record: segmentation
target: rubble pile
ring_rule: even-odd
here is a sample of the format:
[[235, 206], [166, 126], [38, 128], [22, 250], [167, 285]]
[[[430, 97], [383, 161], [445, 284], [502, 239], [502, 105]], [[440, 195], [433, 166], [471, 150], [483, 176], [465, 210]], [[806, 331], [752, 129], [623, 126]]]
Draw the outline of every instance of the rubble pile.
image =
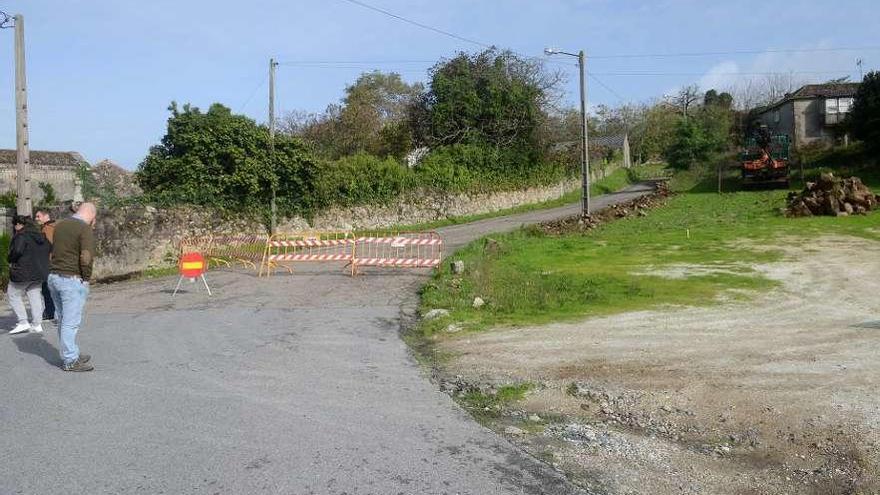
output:
[[817, 182], [808, 182], [805, 189], [801, 193], [791, 192], [788, 197], [788, 205], [785, 211], [786, 215], [792, 217], [819, 216], [845, 216], [857, 214], [864, 214], [877, 207], [880, 202], [880, 196], [875, 195], [858, 177], [842, 178], [836, 177], [830, 173], [823, 173]]
[[663, 205], [670, 194], [667, 184], [659, 181], [655, 186], [655, 191], [650, 194], [622, 203], [616, 203], [600, 211], [587, 216], [578, 215], [558, 220], [544, 222], [537, 227], [547, 235], [561, 235], [573, 232], [584, 232], [592, 230], [602, 224], [616, 219], [634, 216], [647, 216], [649, 210]]

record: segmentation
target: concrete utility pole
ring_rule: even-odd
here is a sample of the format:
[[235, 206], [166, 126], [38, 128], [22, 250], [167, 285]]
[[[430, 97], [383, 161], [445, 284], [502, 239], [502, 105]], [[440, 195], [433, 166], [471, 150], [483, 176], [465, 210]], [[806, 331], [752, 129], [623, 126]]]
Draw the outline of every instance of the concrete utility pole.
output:
[[17, 215], [32, 216], [32, 206], [29, 149], [27, 92], [24, 38], [24, 24], [23, 15], [14, 15], [15, 53], [15, 86], [17, 154]]
[[275, 69], [278, 64], [274, 60], [274, 58], [270, 58], [269, 69], [269, 103], [268, 107], [269, 119], [269, 129], [270, 163], [272, 167], [273, 180], [271, 186], [271, 197], [270, 208], [271, 212], [270, 227], [270, 234], [276, 233], [277, 219], [276, 194], [276, 189], [275, 180], [277, 179], [276, 175], [274, 157], [275, 145], [274, 141], [275, 135], [275, 106], [274, 102], [275, 92]]
[[586, 110], [586, 103], [587, 99], [585, 73], [585, 55], [582, 49], [578, 54], [580, 77], [580, 105], [582, 125], [582, 215], [590, 215], [590, 185], [588, 135], [588, 126]]
[[582, 133], [582, 154], [581, 158], [582, 172], [582, 215], [586, 216], [591, 214], [590, 201], [590, 181], [589, 158], [588, 135], [588, 125], [586, 109], [587, 99], [587, 91], [585, 75], [586, 73], [586, 57], [584, 51], [580, 50], [577, 54], [566, 52], [553, 48], [546, 48], [544, 51], [546, 55], [562, 54], [578, 58], [580, 77], [580, 106]]

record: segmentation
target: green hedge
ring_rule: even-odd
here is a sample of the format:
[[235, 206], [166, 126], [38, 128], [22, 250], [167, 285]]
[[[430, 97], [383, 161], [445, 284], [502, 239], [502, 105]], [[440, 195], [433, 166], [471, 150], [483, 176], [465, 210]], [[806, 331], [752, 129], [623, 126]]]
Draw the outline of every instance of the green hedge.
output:
[[335, 205], [348, 206], [368, 204], [387, 204], [404, 193], [423, 189], [454, 192], [487, 192], [517, 189], [532, 186], [549, 184], [563, 179], [570, 171], [560, 164], [542, 162], [529, 153], [474, 145], [454, 145], [438, 148], [429, 153], [417, 166], [411, 169], [394, 158], [382, 158], [362, 153], [323, 163], [318, 169], [314, 182], [315, 206], [324, 207]]

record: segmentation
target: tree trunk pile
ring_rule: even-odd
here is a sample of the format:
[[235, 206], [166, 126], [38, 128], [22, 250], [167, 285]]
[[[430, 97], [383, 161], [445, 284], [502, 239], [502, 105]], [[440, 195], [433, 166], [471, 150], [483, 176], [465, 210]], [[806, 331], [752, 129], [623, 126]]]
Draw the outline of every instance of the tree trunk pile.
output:
[[786, 215], [792, 217], [819, 216], [845, 216], [857, 214], [864, 214], [877, 207], [880, 202], [880, 196], [875, 195], [858, 177], [844, 178], [839, 178], [830, 173], [823, 173], [817, 182], [808, 182], [805, 189], [801, 193], [791, 192], [788, 197], [788, 206], [785, 210]]

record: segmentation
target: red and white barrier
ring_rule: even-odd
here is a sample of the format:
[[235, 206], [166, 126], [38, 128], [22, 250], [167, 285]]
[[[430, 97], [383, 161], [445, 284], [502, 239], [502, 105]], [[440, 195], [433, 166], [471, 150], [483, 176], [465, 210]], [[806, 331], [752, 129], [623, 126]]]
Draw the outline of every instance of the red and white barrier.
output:
[[344, 262], [351, 267], [351, 274], [356, 275], [360, 266], [415, 268], [431, 268], [439, 266], [442, 256], [442, 239], [434, 232], [398, 233], [380, 233], [356, 236], [350, 232], [315, 233], [307, 233], [278, 235], [270, 237], [267, 241], [259, 273], [269, 275], [280, 266], [292, 273], [292, 269], [289, 265], [296, 262]]

